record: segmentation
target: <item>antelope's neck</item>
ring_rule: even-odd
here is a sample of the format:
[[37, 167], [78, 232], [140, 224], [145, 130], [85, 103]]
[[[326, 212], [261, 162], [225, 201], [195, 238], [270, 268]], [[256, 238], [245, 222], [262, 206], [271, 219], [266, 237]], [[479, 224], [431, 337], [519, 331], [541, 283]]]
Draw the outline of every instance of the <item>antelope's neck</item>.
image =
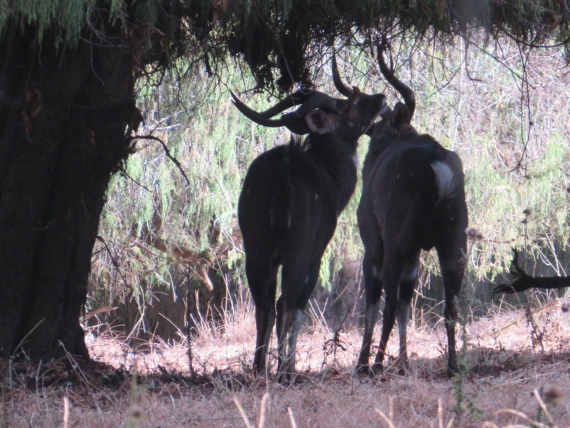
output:
[[377, 160], [384, 151], [387, 148], [395, 143], [395, 140], [387, 136], [384, 136], [379, 138], [374, 138], [370, 140], [368, 151], [365, 158], [363, 165], [362, 174], [363, 181], [365, 181], [369, 175], [373, 168]]
[[309, 144], [308, 152], [317, 164], [321, 165], [325, 175], [331, 183], [331, 189], [335, 197], [336, 212], [338, 216], [346, 206], [356, 187], [357, 175], [356, 153], [357, 141], [348, 143], [328, 136], [326, 137], [312, 137]]

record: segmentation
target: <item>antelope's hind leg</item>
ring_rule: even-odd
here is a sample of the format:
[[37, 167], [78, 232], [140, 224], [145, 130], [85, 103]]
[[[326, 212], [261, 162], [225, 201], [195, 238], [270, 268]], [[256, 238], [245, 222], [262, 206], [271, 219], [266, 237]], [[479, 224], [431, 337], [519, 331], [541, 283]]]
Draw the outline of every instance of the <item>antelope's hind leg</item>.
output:
[[456, 305], [461, 291], [464, 272], [464, 267], [463, 254], [448, 258], [440, 256], [440, 263], [445, 291], [445, 308], [444, 310], [445, 324], [448, 340], [448, 363], [447, 374], [451, 377], [459, 372], [456, 348], [456, 326], [458, 319], [458, 314]]
[[266, 361], [268, 348], [273, 327], [275, 323], [275, 305], [277, 274], [278, 266], [262, 261], [257, 263], [246, 256], [246, 270], [250, 291], [255, 305], [256, 333], [256, 345], [253, 366], [253, 371], [258, 374], [264, 374], [266, 367]]
[[407, 264], [399, 289], [399, 296], [398, 307], [396, 311], [396, 317], [398, 325], [399, 337], [399, 374], [404, 376], [409, 374], [409, 362], [407, 352], [407, 328], [409, 320], [411, 302], [417, 283], [418, 277], [419, 253]]
[[382, 291], [382, 283], [380, 279], [380, 269], [375, 265], [369, 252], [365, 252], [363, 264], [363, 276], [365, 288], [365, 300], [366, 304], [365, 317], [365, 326], [362, 344], [355, 371], [361, 374], [372, 374], [373, 371], [369, 364], [370, 355], [374, 329], [379, 317], [380, 300]]
[[384, 257], [382, 274], [381, 278], [385, 293], [385, 303], [383, 317], [382, 330], [379, 347], [373, 368], [377, 372], [383, 372], [383, 362], [389, 337], [396, 321], [396, 312], [398, 311], [400, 300], [400, 285], [405, 268], [405, 264], [401, 255], [395, 254], [390, 252], [386, 252]]
[[438, 255], [445, 293], [445, 307], [444, 311], [445, 327], [447, 331], [448, 343], [448, 360], [447, 375], [452, 376], [459, 372], [456, 349], [456, 326], [458, 319], [457, 302], [461, 292], [466, 260], [465, 256], [467, 244], [467, 237], [465, 233], [465, 229], [467, 225], [467, 210], [464, 205], [464, 198], [461, 198], [457, 203], [454, 210], [455, 214], [455, 222], [446, 226], [439, 240], [435, 245]]
[[309, 264], [299, 260], [295, 260], [291, 263], [284, 264], [282, 274], [282, 293], [277, 303], [277, 327], [279, 346], [279, 357], [278, 380], [283, 383], [291, 380], [296, 374], [295, 364], [297, 349], [297, 339], [304, 317], [305, 308], [317, 282], [320, 266], [320, 258]]

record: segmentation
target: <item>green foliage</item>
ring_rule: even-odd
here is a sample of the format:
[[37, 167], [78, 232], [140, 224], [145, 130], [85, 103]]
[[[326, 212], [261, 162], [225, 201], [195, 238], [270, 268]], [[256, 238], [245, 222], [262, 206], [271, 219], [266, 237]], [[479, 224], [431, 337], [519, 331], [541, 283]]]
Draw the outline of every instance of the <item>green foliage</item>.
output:
[[[483, 28], [493, 38], [505, 33], [524, 46], [539, 46], [551, 41], [558, 42], [567, 49], [569, 37], [569, 17], [565, 2], [545, 2], [541, 0], [464, 0], [454, 5], [445, 0], [399, 1], [360, 0], [349, 2], [342, 0], [281, 0], [202, 1], [138, 0], [0, 0], [0, 34], [5, 35], [10, 30], [23, 30], [28, 23], [41, 39], [45, 33], [51, 32], [56, 43], [76, 45], [83, 30], [84, 40], [103, 42], [112, 47], [124, 48], [126, 43], [136, 57], [137, 66], [153, 65], [176, 70], [177, 60], [190, 54], [191, 59], [206, 61], [211, 70], [226, 65], [228, 55], [241, 56], [249, 66], [261, 87], [272, 87], [275, 83], [274, 71], [278, 70], [283, 81], [277, 83], [282, 88], [306, 79], [309, 68], [314, 65], [314, 49], [337, 42], [351, 45], [356, 42], [364, 47], [372, 47], [384, 32], [410, 35], [417, 40], [430, 42], [435, 33], [441, 39], [451, 40], [453, 34], [470, 35], [474, 28]], [[120, 31], [124, 38], [116, 37]]]
[[[16, 19], [37, 27], [40, 38], [49, 27], [59, 27], [62, 31], [66, 40], [70, 42], [74, 43], [78, 40], [80, 31], [84, 24], [86, 19], [89, 19], [94, 9], [100, 6], [96, 0], [44, 0], [40, 1], [34, 0], [0, 0], [0, 32], [4, 32], [9, 19]], [[112, 16], [117, 12], [119, 5], [119, 0], [113, 0], [109, 6]]]
[[[397, 75], [412, 86], [418, 96], [414, 124], [419, 131], [434, 135], [443, 145], [458, 152], [463, 159], [466, 176], [466, 191], [471, 225], [483, 233], [485, 239], [469, 245], [467, 280], [476, 292], [472, 298], [490, 301], [490, 293], [480, 287], [509, 269], [513, 245], [533, 251], [549, 246], [564, 251], [568, 234], [568, 187], [567, 167], [570, 157], [564, 93], [559, 87], [562, 76], [545, 80], [537, 76], [526, 102], [521, 102], [520, 81], [513, 72], [521, 73], [522, 65], [514, 59], [502, 66], [489, 56], [466, 54], [460, 46], [434, 51], [428, 46], [409, 46], [404, 43], [395, 47], [397, 55], [395, 61]], [[243, 258], [236, 217], [237, 200], [247, 168], [255, 157], [277, 144], [287, 143], [289, 136], [286, 131], [261, 127], [244, 118], [231, 103], [227, 88], [237, 90], [254, 86], [233, 69], [221, 74], [221, 86], [212, 87], [211, 79], [198, 70], [180, 84], [175, 73], [166, 76], [161, 85], [153, 86], [141, 81], [139, 104], [145, 115], [145, 128], [141, 133], [161, 138], [188, 178], [188, 183], [160, 144], [152, 140], [139, 140], [136, 153], [130, 158], [124, 175], [115, 177], [109, 193], [100, 233], [107, 241], [113, 241], [121, 256], [116, 258], [131, 287], [145, 287], [137, 292], [149, 304], [157, 290], [175, 290], [181, 279], [176, 273], [180, 266], [159, 251], [151, 252], [133, 247], [150, 230], [173, 246], [182, 246], [198, 252], [211, 251], [224, 246], [230, 249], [215, 259], [216, 266], [232, 273], [229, 281], [244, 285]], [[356, 223], [356, 215], [361, 185], [359, 181], [356, 193], [339, 219], [337, 231], [325, 253], [320, 273], [322, 285], [328, 286], [345, 261], [362, 259], [362, 247]], [[380, 76], [374, 60], [356, 52], [342, 52], [339, 64], [348, 84], [357, 84], [367, 92], [385, 92], [392, 106], [396, 98]], [[115, 274], [105, 252], [100, 252], [94, 264], [94, 276], [110, 290], [119, 290], [122, 279]], [[545, 76], [556, 76], [559, 57], [537, 53], [528, 64], [528, 72], [540, 71]], [[240, 97], [255, 109], [263, 110], [275, 101], [258, 94], [250, 97], [246, 94]], [[322, 91], [335, 94], [328, 75], [328, 65], [318, 71]], [[438, 270], [434, 253], [422, 258], [427, 272], [437, 274]], [[367, 150], [367, 137], [362, 137], [359, 152], [361, 162]], [[213, 243], [211, 231], [214, 224], [220, 236]], [[505, 44], [500, 47], [506, 55], [514, 46]]]
[[[447, 147], [456, 150], [463, 159], [466, 176], [467, 201], [470, 213], [470, 225], [481, 231], [486, 239], [476, 244], [471, 253], [467, 272], [477, 280], [487, 277], [492, 280], [510, 266], [510, 247], [530, 248], [544, 244], [543, 239], [565, 242], [568, 237], [568, 224], [564, 214], [568, 212], [567, 181], [564, 164], [569, 161], [570, 151], [567, 144], [568, 130], [563, 113], [564, 101], [560, 98], [563, 78], [556, 70], [564, 54], [550, 55], [546, 52], [535, 52], [525, 65], [507, 43], [490, 47], [486, 55], [475, 55], [476, 50], [458, 46], [459, 50], [434, 55], [426, 49], [424, 62], [415, 58], [414, 67], [411, 71], [417, 93], [426, 95], [419, 98], [415, 122], [417, 128], [435, 136]], [[504, 58], [502, 66], [492, 56]], [[526, 76], [528, 83], [521, 81], [520, 76]], [[530, 210], [530, 215], [522, 214], [526, 209]]]

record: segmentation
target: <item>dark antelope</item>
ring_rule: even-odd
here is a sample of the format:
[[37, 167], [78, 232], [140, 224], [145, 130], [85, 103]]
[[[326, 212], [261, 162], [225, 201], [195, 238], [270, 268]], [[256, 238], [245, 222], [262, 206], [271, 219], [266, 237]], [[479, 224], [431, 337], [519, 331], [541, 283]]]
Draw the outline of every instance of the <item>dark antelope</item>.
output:
[[[365, 132], [385, 107], [385, 95], [367, 95], [354, 88], [347, 100], [337, 100], [315, 91], [300, 101], [304, 103], [293, 113], [289, 113], [276, 120], [268, 119], [296, 102], [295, 94], [264, 113], [257, 113], [246, 106], [234, 95], [234, 105], [250, 119], [264, 126], [285, 126], [291, 130], [309, 134], [302, 143], [298, 137], [292, 137], [289, 144], [276, 147], [264, 153], [254, 160], [247, 172], [238, 205], [238, 216], [246, 257], [246, 274], [256, 310], [257, 339], [253, 367], [256, 372], [263, 373], [266, 367], [266, 354], [273, 325], [277, 320], [278, 355], [278, 381], [287, 381], [295, 371], [296, 340], [306, 305], [318, 278], [322, 255], [335, 230], [338, 216], [345, 207], [354, 191], [357, 178], [356, 153], [358, 138]], [[281, 294], [275, 306], [278, 267], [282, 265]]]
[[448, 339], [448, 374], [457, 373], [457, 360], [455, 346], [455, 323], [457, 316], [455, 301], [461, 290], [465, 262], [467, 215], [464, 190], [464, 177], [461, 160], [457, 154], [444, 148], [430, 135], [420, 135], [410, 123], [416, 106], [414, 92], [395, 77], [384, 61], [381, 47], [378, 47], [378, 57], [382, 74], [403, 97], [405, 104], [397, 103], [394, 109], [383, 114], [381, 121], [374, 125], [368, 152], [363, 167], [363, 190], [357, 213], [359, 230], [365, 249], [363, 270], [366, 298], [365, 330], [357, 367], [358, 372], [365, 373], [370, 371], [369, 360], [373, 330], [378, 318], [382, 288], [386, 294], [381, 339], [372, 372], [381, 372], [387, 343], [394, 324], [397, 319], [400, 340], [399, 357], [401, 374], [407, 373], [409, 367], [406, 348], [406, 334], [410, 305], [418, 279], [419, 257], [421, 250], [429, 251], [433, 246], [437, 250], [445, 291], [445, 323]]

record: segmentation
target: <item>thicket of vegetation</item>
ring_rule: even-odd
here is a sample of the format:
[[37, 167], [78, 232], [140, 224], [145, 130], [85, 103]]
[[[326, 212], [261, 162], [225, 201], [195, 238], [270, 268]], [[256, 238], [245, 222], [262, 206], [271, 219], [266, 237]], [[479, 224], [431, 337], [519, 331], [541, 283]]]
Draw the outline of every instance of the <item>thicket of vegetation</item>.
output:
[[[570, 16], [566, 2], [537, 0], [424, 0], [418, 1], [336, 0], [182, 1], [160, 0], [76, 0], [63, 4], [62, 0], [30, 1], [0, 0], [0, 49], [2, 53], [0, 107], [4, 120], [0, 132], [3, 169], [0, 223], [10, 227], [0, 228], [0, 253], [7, 262], [0, 266], [6, 285], [0, 291], [0, 355], [6, 359], [21, 351], [34, 359], [51, 358], [54, 354], [70, 352], [88, 358], [79, 314], [84, 310], [93, 249], [110, 178], [132, 154], [132, 132], [138, 129], [142, 118], [135, 102], [135, 84], [178, 71], [188, 86], [200, 79], [195, 67], [186, 71], [182, 61], [202, 67], [218, 84], [232, 61], [238, 61], [255, 81], [254, 87], [273, 94], [286, 92], [298, 84], [313, 86], [315, 72], [332, 47], [349, 46], [361, 50], [371, 50], [384, 35], [394, 40], [414, 40], [412, 46], [457, 42], [461, 36], [477, 51], [476, 44], [501, 48], [505, 36], [521, 47], [516, 57], [526, 59], [526, 49], [545, 48], [568, 58]], [[210, 255], [179, 249], [178, 256], [199, 260], [196, 276], [181, 269], [180, 276], [192, 276], [216, 291], [211, 285], [224, 279], [224, 274], [212, 281], [209, 262]], [[164, 219], [154, 215], [153, 228], [134, 228], [134, 234], [159, 251], [167, 244], [151, 234]], [[198, 238], [202, 248], [207, 240], [215, 240], [221, 230], [214, 225], [210, 234], [202, 232]], [[136, 285], [152, 294], [154, 278]], [[196, 104], [183, 91], [186, 107]], [[139, 242], [136, 247], [145, 254], [149, 251]], [[162, 273], [160, 263], [150, 271]], [[477, 31], [483, 31], [485, 39], [478, 38]], [[338, 269], [325, 265], [332, 273]], [[512, 62], [500, 54], [505, 63]], [[122, 263], [118, 254], [117, 267]]]
[[[224, 299], [228, 294], [243, 293], [246, 288], [240, 237], [236, 219], [236, 205], [241, 183], [249, 164], [259, 153], [289, 140], [288, 132], [260, 127], [245, 119], [231, 104], [228, 90], [243, 91], [242, 98], [259, 111], [276, 101], [247, 91], [256, 85], [242, 76], [239, 69], [224, 70], [219, 83], [208, 77], [207, 70], [194, 70], [196, 77], [180, 85], [177, 73], [166, 74], [161, 82], [140, 81], [139, 102], [146, 124], [139, 134], [153, 137], [137, 141], [137, 150], [122, 173], [113, 178], [94, 256], [89, 309], [119, 307], [98, 320], [120, 322], [132, 334], [139, 328], [169, 337], [184, 330], [189, 318], [216, 317], [221, 307], [232, 303]], [[419, 105], [413, 122], [418, 130], [434, 135], [446, 147], [458, 151], [464, 162], [470, 222], [485, 238], [470, 244], [466, 287], [475, 306], [489, 304], [493, 285], [509, 267], [514, 246], [538, 258], [537, 267], [547, 265], [550, 274], [563, 274], [568, 240], [569, 164], [568, 78], [562, 50], [534, 50], [527, 54], [504, 39], [484, 50], [475, 44], [417, 45], [410, 41], [394, 47], [394, 61], [399, 77], [415, 89]], [[321, 285], [341, 291], [348, 287], [354, 295], [362, 251], [355, 214], [361, 190], [357, 189], [325, 254], [321, 275]], [[365, 53], [345, 50], [341, 54], [341, 75], [367, 92], [387, 92], [392, 105], [396, 97], [381, 78], [374, 58]], [[425, 254], [421, 295], [438, 297], [437, 287], [435, 254]], [[321, 91], [334, 94], [327, 55], [314, 71]], [[367, 137], [361, 139], [359, 153], [362, 159], [367, 149]], [[185, 71], [186, 64], [179, 64], [178, 72]]]

